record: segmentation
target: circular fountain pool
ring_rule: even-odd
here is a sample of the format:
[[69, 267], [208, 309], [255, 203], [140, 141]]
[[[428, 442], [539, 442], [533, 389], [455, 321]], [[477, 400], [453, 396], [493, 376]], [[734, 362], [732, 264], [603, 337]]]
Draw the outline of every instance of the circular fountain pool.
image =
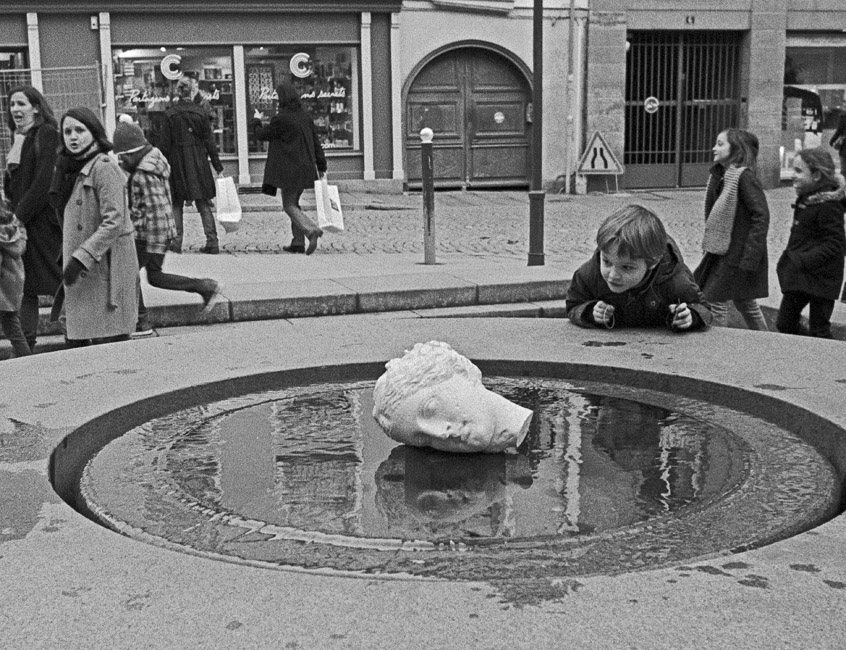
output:
[[491, 389], [534, 411], [530, 433], [516, 453], [459, 455], [411, 448], [390, 441], [371, 418], [373, 381], [310, 385], [237, 397], [160, 417], [132, 430], [103, 448], [86, 466], [79, 488], [84, 505], [95, 518], [116, 530], [147, 541], [213, 557], [268, 566], [290, 566], [464, 579], [568, 576], [633, 570], [748, 548], [785, 538], [835, 515], [839, 494], [834, 470], [812, 447], [780, 428], [737, 411], [663, 393], [616, 386], [542, 378], [489, 377], [484, 383]]

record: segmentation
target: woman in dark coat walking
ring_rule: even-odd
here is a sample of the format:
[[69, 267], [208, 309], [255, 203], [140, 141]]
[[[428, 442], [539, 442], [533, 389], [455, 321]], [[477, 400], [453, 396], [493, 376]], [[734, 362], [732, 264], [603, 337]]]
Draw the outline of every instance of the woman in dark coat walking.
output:
[[[797, 197], [794, 207], [794, 217], [787, 246], [777, 265], [777, 272], [783, 296], [776, 323], [779, 333], [808, 335], [823, 338], [832, 338], [830, 319], [844, 278], [844, 256], [846, 252], [846, 235], [844, 231], [844, 178], [836, 174], [832, 158], [827, 151], [817, 148], [799, 151], [794, 161], [793, 184]], [[801, 326], [801, 312], [809, 304], [809, 331]]]
[[25, 277], [23, 299], [20, 310], [21, 326], [30, 349], [35, 347], [39, 312], [39, 295], [54, 296], [63, 279], [59, 261], [62, 248], [62, 232], [59, 219], [47, 199], [60, 142], [56, 120], [51, 109], [42, 94], [28, 85], [11, 89], [7, 123], [13, 135], [13, 146], [8, 154], [4, 180], [5, 194], [11, 208], [26, 228], [28, 241], [23, 257]]
[[726, 326], [728, 319], [728, 302], [732, 301], [749, 329], [767, 331], [768, 327], [756, 299], [768, 296], [768, 269], [767, 236], [769, 224], [769, 209], [762, 187], [755, 173], [758, 150], [757, 136], [739, 129], [727, 129], [718, 135], [713, 149], [715, 165], [711, 168], [705, 198], [705, 231], [703, 239], [704, 256], [693, 275], [711, 306], [715, 326]]
[[[323, 232], [300, 208], [299, 202], [304, 189], [310, 187], [327, 169], [326, 159], [313, 122], [302, 107], [298, 91], [290, 82], [284, 81], [276, 89], [278, 97], [278, 110], [265, 127], [257, 118], [252, 125], [257, 139], [269, 141], [268, 155], [265, 167], [262, 192], [274, 197], [280, 189], [284, 212], [289, 216], [291, 222], [292, 238], [290, 245], [282, 247], [288, 253], [313, 253]], [[304, 242], [308, 238], [308, 247]]]
[[193, 201], [200, 214], [206, 241], [200, 252], [212, 254], [219, 254], [219, 244], [211, 201], [216, 195], [216, 184], [209, 165], [209, 160], [219, 176], [223, 171], [206, 110], [193, 101], [194, 86], [190, 77], [182, 77], [177, 83], [178, 101], [166, 111], [161, 131], [159, 147], [171, 166], [171, 175], [170, 179], [174, 218], [178, 236], [169, 249], [181, 254], [183, 235], [183, 206], [186, 201]]

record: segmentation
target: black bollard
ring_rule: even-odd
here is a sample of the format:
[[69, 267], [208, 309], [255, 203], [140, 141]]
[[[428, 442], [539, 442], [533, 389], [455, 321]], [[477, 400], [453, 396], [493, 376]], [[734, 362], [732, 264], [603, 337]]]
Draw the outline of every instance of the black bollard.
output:
[[424, 264], [436, 264], [435, 223], [433, 157], [433, 130], [427, 127], [420, 131], [421, 145], [422, 187], [424, 214]]

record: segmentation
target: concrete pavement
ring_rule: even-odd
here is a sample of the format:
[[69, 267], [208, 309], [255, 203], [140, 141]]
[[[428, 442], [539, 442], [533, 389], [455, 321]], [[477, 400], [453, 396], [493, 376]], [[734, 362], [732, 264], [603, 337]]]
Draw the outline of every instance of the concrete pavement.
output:
[[[257, 193], [242, 194], [243, 220], [237, 233], [220, 233], [221, 255], [211, 256], [197, 252], [205, 242], [197, 212], [186, 210], [184, 254], [168, 254], [164, 270], [192, 276], [214, 278], [224, 285], [224, 296], [208, 314], [201, 314], [199, 296], [155, 289], [141, 281], [153, 323], [161, 335], [169, 327], [248, 320], [407, 310], [420, 316], [479, 315], [563, 316], [563, 298], [573, 272], [593, 251], [596, 228], [603, 218], [622, 205], [640, 203], [658, 213], [691, 267], [700, 259], [703, 190], [693, 189], [585, 195], [547, 195], [545, 205], [544, 266], [528, 267], [528, 195], [524, 192], [438, 192], [435, 198], [436, 265], [424, 265], [421, 194], [394, 194], [342, 193], [346, 232], [324, 235], [314, 256], [286, 254], [281, 249], [290, 239], [288, 220], [276, 199]], [[770, 296], [761, 303], [771, 321], [781, 299], [774, 266], [787, 241], [791, 219], [792, 188], [786, 187], [767, 191], [772, 216], [769, 239]], [[838, 303], [835, 313], [836, 337], [846, 339], [846, 306]], [[41, 351], [63, 347], [62, 337], [41, 336]], [[43, 335], [60, 334], [57, 325], [48, 321], [46, 308], [41, 319]], [[313, 212], [313, 193], [305, 193], [302, 207]], [[7, 344], [0, 342], [0, 355], [8, 354]]]

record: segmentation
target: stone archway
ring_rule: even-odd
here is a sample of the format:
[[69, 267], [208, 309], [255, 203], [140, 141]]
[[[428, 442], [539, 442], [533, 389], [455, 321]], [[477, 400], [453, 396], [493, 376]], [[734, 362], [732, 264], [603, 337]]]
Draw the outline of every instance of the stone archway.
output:
[[529, 112], [531, 92], [527, 75], [513, 62], [503, 54], [485, 46], [469, 45], [453, 48], [435, 55], [421, 66], [409, 85], [405, 98], [406, 166], [408, 183], [412, 186], [421, 184], [419, 131], [427, 126], [435, 131], [434, 150], [435, 185], [442, 187], [526, 186], [530, 175], [530, 156], [531, 128]]

